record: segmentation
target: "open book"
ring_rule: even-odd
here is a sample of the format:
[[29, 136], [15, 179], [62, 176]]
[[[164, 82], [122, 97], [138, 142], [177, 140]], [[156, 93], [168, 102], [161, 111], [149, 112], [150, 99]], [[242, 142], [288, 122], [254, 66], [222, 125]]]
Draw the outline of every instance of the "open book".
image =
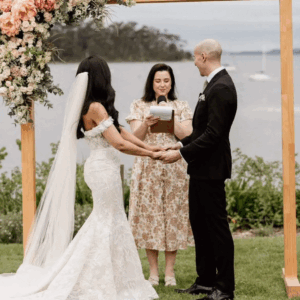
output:
[[151, 106], [150, 109], [150, 114], [151, 114], [156, 117], [160, 117], [160, 120], [155, 124], [150, 127], [151, 133], [169, 133], [174, 134], [174, 109], [170, 107], [164, 106]]

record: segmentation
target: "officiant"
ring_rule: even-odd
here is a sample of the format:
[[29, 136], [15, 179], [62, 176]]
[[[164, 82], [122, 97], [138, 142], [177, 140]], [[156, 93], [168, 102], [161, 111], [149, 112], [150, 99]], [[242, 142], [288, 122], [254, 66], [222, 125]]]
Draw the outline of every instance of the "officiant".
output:
[[[165, 286], [176, 286], [174, 267], [178, 249], [187, 249], [187, 246], [195, 246], [189, 219], [187, 163], [182, 159], [173, 164], [164, 164], [158, 160], [153, 160], [146, 157], [135, 157], [132, 171], [129, 206], [129, 221], [135, 240], [138, 249], [146, 249], [150, 270], [149, 282], [153, 285], [159, 285], [158, 253], [164, 250], [166, 263], [165, 272]], [[134, 135], [148, 144], [164, 146], [173, 144], [192, 133], [192, 112], [187, 102], [177, 99], [175, 92], [175, 77], [171, 67], [162, 63], [153, 65], [149, 73], [145, 84], [144, 93], [141, 99], [134, 100], [130, 107], [130, 113], [126, 120], [129, 124]], [[173, 132], [154, 132], [153, 127], [159, 122], [159, 118], [149, 114], [152, 106], [165, 106], [174, 109], [174, 123]], [[158, 99], [165, 100], [159, 103]]]

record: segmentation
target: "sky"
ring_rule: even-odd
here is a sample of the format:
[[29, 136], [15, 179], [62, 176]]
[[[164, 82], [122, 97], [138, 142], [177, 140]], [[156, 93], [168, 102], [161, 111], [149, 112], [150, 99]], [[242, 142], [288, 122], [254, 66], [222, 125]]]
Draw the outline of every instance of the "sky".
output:
[[[187, 42], [185, 46], [185, 50], [193, 50], [194, 46], [200, 41], [206, 38], [213, 38], [218, 40], [221, 44], [224, 50], [232, 52], [241, 51], [245, 51], [262, 50], [263, 46], [266, 51], [280, 48], [280, 31], [279, 0], [272, 1], [236, 1], [206, 2], [143, 4], [137, 4], [130, 8], [117, 5], [109, 5], [111, 12], [111, 17], [112, 22], [124, 22], [133, 21], [137, 22], [138, 29], [144, 25], [155, 27], [163, 31], [166, 29], [169, 33], [180, 35], [181, 38]], [[294, 48], [300, 48], [300, 0], [293, 0], [293, 24]], [[106, 24], [110, 24], [109, 20]]]

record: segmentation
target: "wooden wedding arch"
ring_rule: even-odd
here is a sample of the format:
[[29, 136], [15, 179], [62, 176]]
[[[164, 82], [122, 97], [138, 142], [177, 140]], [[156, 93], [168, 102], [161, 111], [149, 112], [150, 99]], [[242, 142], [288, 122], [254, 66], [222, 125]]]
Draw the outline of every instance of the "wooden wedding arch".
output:
[[[295, 144], [294, 121], [294, 97], [293, 74], [293, 44], [292, 21], [292, 0], [272, 0], [279, 1], [280, 9], [280, 35], [281, 57], [281, 92], [282, 114], [282, 131], [283, 177], [284, 227], [284, 261], [285, 267], [282, 274], [285, 283], [287, 294], [289, 298], [300, 296], [300, 284], [298, 280], [297, 263], [296, 234], [295, 171]], [[22, 175], [23, 197], [23, 242], [25, 248], [29, 233], [36, 209], [35, 170], [35, 139], [34, 124], [29, 123], [21, 126], [22, 154]], [[184, 2], [202, 2], [219, 1], [217, 0], [136, 0], [137, 4], [142, 3], [161, 3]], [[263, 0], [218, 0], [221, 1], [265, 1]], [[34, 108], [32, 105], [31, 118], [34, 121]], [[110, 0], [108, 4], [115, 4], [114, 0]]]

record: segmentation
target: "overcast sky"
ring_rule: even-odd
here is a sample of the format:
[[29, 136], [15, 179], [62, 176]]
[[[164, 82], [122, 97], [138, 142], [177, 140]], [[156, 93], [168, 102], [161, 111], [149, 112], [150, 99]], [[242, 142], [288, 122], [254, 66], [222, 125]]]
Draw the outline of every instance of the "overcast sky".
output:
[[[261, 50], [263, 46], [268, 50], [280, 47], [279, 0], [274, 1], [234, 1], [212, 2], [180, 3], [156, 4], [137, 4], [131, 8], [115, 5], [110, 5], [111, 11], [111, 17], [113, 22], [123, 22], [134, 21], [138, 23], [138, 28], [144, 25], [156, 27], [161, 30], [167, 29], [169, 33], [179, 34], [183, 40], [187, 40], [186, 49], [192, 50], [199, 41], [206, 38], [215, 38], [220, 42], [224, 50], [233, 51], [256, 50]], [[300, 48], [300, 1], [293, 0], [293, 22], [294, 48]]]

